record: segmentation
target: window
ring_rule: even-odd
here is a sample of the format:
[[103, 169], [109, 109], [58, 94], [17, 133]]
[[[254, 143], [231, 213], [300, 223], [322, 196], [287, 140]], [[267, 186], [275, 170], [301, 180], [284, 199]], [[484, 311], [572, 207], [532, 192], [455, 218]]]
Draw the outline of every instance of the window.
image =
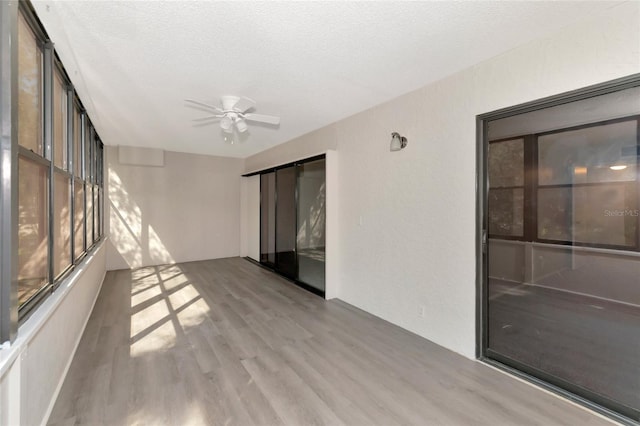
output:
[[37, 39], [23, 15], [19, 13], [18, 30], [18, 110], [19, 121], [18, 126], [18, 136], [19, 144], [39, 155], [44, 155], [43, 142], [43, 127], [42, 123], [43, 107], [43, 98], [42, 94], [43, 84], [43, 54]]
[[93, 178], [93, 153], [94, 149], [93, 130], [91, 123], [87, 119], [85, 129], [85, 173], [86, 220], [86, 242], [87, 248], [92, 247], [94, 240], [94, 235], [93, 231], [94, 219], [93, 186], [92, 182]]
[[71, 243], [71, 228], [72, 224], [71, 209], [71, 176], [68, 166], [68, 126], [67, 115], [68, 105], [67, 84], [63, 79], [60, 69], [55, 69], [53, 83], [53, 103], [52, 107], [53, 121], [53, 161], [54, 165], [53, 206], [53, 273], [54, 278], [58, 277], [70, 267], [72, 262]]
[[62, 173], [55, 172], [54, 177], [54, 203], [53, 220], [54, 250], [53, 254], [54, 258], [54, 277], [58, 277], [62, 273], [71, 265], [71, 199], [70, 192], [71, 188], [70, 179]]
[[18, 178], [19, 182], [18, 205], [19, 203], [18, 244], [19, 248], [18, 259], [18, 296], [20, 305], [24, 304], [48, 283], [48, 217], [47, 213], [48, 197], [48, 166], [21, 157], [18, 166], [19, 173]]
[[94, 214], [93, 201], [93, 185], [87, 183], [86, 188], [86, 210], [87, 214], [86, 225], [87, 230], [86, 234], [87, 248], [88, 248], [92, 245], [94, 240], [93, 233]]
[[49, 280], [48, 267], [49, 246], [48, 209], [49, 162], [44, 157], [43, 129], [43, 53], [37, 38], [23, 15], [19, 13], [18, 28], [18, 142], [20, 146], [18, 168], [18, 301], [21, 307], [33, 298], [46, 287]]
[[54, 165], [63, 170], [68, 170], [67, 161], [67, 156], [68, 152], [67, 145], [67, 99], [66, 82], [63, 81], [59, 71], [54, 72], [53, 93], [53, 100], [54, 148]]
[[[489, 235], [497, 238], [634, 250], [639, 250], [639, 189], [637, 162], [638, 116], [624, 118], [505, 140], [490, 141], [488, 151], [488, 174], [489, 178], [488, 207]], [[525, 229], [532, 229], [531, 235], [525, 235]], [[634, 155], [624, 155], [627, 151]]]
[[81, 112], [78, 105], [76, 104], [74, 105], [73, 120], [73, 138], [74, 166], [74, 173], [75, 177], [79, 178], [83, 178], [82, 169], [82, 117]]
[[93, 192], [94, 198], [93, 202], [94, 210], [94, 222], [93, 226], [94, 230], [94, 242], [98, 240], [99, 238], [99, 221], [100, 217], [99, 212], [99, 199], [98, 201], [99, 196], [98, 189], [97, 185], [93, 185]]
[[[102, 170], [102, 145], [70, 83], [63, 67], [27, 2], [19, 2], [18, 7], [17, 24], [18, 42], [14, 44], [2, 43], [0, 48], [3, 57], [16, 58], [15, 63], [9, 64], [18, 75], [17, 106], [18, 126], [10, 130], [16, 134], [18, 143], [16, 155], [18, 159], [17, 174], [11, 174], [9, 181], [16, 192], [18, 216], [12, 227], [17, 233], [17, 253], [10, 250], [4, 252], [2, 261], [17, 265], [17, 286], [18, 298], [6, 305], [18, 312], [19, 320], [23, 318], [53, 291], [85, 254], [101, 237], [102, 178], [96, 174]], [[0, 314], [0, 322], [15, 323], [15, 317], [4, 304]], [[11, 93], [4, 91], [0, 93], [3, 102], [9, 101]], [[3, 275], [2, 286], [13, 285]], [[0, 334], [0, 344], [11, 336]]]
[[74, 178], [74, 259], [77, 260], [82, 257], [85, 250], [85, 225], [84, 221], [85, 215], [85, 190], [82, 169], [82, 160], [83, 156], [82, 145], [82, 114], [78, 104], [74, 102], [73, 115], [73, 152], [74, 164], [73, 164]]
[[84, 207], [85, 193], [84, 184], [82, 180], [76, 178], [74, 188], [75, 195], [74, 202], [74, 259], [79, 259], [82, 255], [85, 249], [84, 244], [84, 237], [85, 233], [84, 228]]

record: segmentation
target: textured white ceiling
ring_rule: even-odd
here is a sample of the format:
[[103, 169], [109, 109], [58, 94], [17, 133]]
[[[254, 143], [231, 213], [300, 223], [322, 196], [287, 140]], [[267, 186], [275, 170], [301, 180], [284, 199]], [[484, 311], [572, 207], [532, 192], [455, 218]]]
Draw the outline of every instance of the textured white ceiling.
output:
[[[246, 157], [378, 104], [593, 15], [619, 2], [254, 2], [54, 1], [34, 1], [34, 5], [105, 144], [163, 148], [169, 150], [235, 157]], [[190, 98], [212, 103], [224, 94], [249, 96], [258, 102], [255, 112], [282, 116], [278, 129], [251, 124], [247, 140], [226, 143], [218, 124], [196, 127], [191, 120], [206, 114], [186, 106], [183, 99]]]

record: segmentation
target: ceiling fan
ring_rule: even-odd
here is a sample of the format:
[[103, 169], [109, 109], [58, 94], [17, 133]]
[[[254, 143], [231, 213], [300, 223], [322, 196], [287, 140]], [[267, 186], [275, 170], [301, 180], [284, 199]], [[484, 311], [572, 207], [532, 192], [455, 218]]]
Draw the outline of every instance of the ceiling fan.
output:
[[192, 120], [206, 124], [215, 122], [219, 120], [221, 129], [227, 133], [233, 133], [234, 126], [240, 134], [248, 130], [248, 126], [247, 122], [253, 122], [264, 123], [274, 125], [279, 125], [280, 121], [280, 117], [247, 112], [255, 107], [256, 102], [250, 98], [235, 96], [222, 96], [220, 99], [220, 107], [189, 99], [184, 100], [192, 106], [198, 107], [211, 113], [211, 115]]

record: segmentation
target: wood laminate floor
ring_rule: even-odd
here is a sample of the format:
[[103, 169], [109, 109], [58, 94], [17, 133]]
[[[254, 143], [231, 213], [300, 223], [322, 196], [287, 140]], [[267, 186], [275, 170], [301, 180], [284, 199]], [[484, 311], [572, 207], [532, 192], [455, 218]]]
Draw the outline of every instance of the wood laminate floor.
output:
[[56, 425], [92, 424], [205, 425], [524, 425], [591, 425], [610, 424], [601, 418], [477, 362], [471, 361], [340, 301], [326, 301], [245, 260], [233, 258], [109, 272], [49, 421]]

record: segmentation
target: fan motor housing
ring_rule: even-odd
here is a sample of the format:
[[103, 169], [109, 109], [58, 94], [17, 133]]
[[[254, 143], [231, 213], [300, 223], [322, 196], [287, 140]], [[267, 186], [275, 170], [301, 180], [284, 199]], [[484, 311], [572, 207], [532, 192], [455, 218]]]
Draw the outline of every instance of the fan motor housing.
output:
[[234, 106], [240, 99], [240, 97], [236, 96], [226, 95], [221, 97], [222, 110], [227, 111], [232, 111]]

